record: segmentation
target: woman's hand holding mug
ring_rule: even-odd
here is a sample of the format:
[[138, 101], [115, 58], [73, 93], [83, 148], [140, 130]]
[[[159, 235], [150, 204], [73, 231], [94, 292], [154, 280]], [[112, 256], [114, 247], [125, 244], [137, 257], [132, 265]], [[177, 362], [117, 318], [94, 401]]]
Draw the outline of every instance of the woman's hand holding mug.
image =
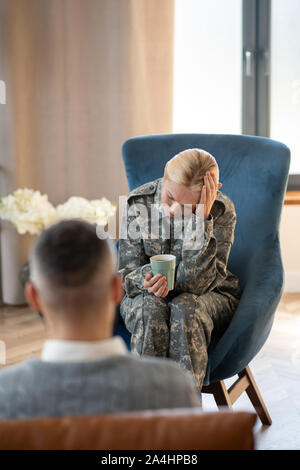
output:
[[174, 289], [175, 274], [176, 264], [176, 256], [171, 254], [159, 254], [150, 257], [150, 263], [144, 265], [141, 270], [143, 274], [144, 267], [151, 267], [151, 270], [147, 274], [144, 280], [144, 286], [148, 292], [153, 294], [158, 297], [166, 297], [170, 290]]
[[153, 293], [155, 296], [160, 297], [165, 297], [167, 296], [169, 291], [166, 277], [159, 273], [154, 276], [152, 276], [152, 271], [149, 271], [146, 276], [144, 280], [144, 287], [147, 289], [148, 293]]

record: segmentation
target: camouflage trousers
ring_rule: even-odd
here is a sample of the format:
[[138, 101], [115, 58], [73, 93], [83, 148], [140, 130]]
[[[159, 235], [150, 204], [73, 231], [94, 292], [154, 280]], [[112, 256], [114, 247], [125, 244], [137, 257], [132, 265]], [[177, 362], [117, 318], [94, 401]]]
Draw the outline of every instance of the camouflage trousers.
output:
[[210, 341], [213, 328], [221, 331], [225, 330], [229, 323], [237, 306], [238, 301], [233, 301], [224, 295], [214, 292], [210, 292], [200, 296], [189, 293], [183, 293], [176, 295], [174, 291], [164, 298], [157, 297], [153, 294], [145, 292], [132, 298], [125, 295], [120, 306], [120, 313], [131, 336], [131, 350], [133, 354], [140, 356], [146, 355], [151, 356], [167, 357], [175, 361], [185, 370], [192, 374], [197, 390], [201, 392], [208, 360], [207, 351]]

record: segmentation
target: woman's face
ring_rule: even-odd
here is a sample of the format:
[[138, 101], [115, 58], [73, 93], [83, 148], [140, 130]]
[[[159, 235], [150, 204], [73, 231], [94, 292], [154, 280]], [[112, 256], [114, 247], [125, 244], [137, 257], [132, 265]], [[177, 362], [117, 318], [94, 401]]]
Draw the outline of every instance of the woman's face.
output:
[[[201, 195], [201, 191], [190, 191], [187, 187], [173, 182], [163, 178], [162, 188], [161, 195], [161, 200], [165, 214], [171, 217], [177, 217], [184, 213], [184, 205], [192, 205], [185, 208], [185, 213], [195, 212], [197, 203], [199, 203]], [[217, 167], [214, 168], [209, 171], [215, 174], [218, 182], [219, 172]]]

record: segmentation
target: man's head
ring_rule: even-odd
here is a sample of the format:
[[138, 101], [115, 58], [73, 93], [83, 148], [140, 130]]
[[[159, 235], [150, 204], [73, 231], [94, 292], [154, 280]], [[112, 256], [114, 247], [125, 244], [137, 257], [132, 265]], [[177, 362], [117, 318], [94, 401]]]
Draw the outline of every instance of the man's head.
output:
[[[81, 339], [89, 339], [90, 333], [94, 332], [97, 337], [102, 332], [106, 337], [108, 330], [112, 331], [115, 305], [121, 301], [122, 295], [122, 288], [121, 279], [116, 274], [116, 262], [113, 250], [108, 242], [97, 237], [95, 225], [79, 220], [73, 219], [59, 222], [51, 226], [40, 235], [33, 248], [30, 261], [30, 280], [27, 284], [25, 291], [27, 299], [33, 309], [41, 311], [44, 315], [53, 335], [60, 338], [64, 334]], [[85, 337], [81, 338], [80, 331]]]

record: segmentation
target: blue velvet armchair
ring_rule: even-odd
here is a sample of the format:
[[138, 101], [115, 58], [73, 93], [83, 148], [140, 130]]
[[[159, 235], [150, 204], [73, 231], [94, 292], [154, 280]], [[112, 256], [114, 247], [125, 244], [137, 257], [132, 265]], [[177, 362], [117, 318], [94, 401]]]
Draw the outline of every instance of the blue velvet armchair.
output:
[[[221, 191], [229, 196], [235, 204], [237, 219], [234, 242], [229, 258], [228, 269], [239, 277], [242, 293], [239, 305], [229, 326], [222, 337], [213, 336], [208, 352], [208, 364], [204, 383], [203, 392], [213, 393], [218, 405], [231, 405], [242, 392], [246, 391], [264, 424], [271, 424], [271, 420], [254, 380], [248, 365], [264, 344], [271, 330], [275, 312], [283, 291], [284, 276], [281, 256], [279, 236], [279, 226], [289, 170], [290, 158], [290, 151], [284, 144], [267, 138], [243, 135], [191, 134], [167, 134], [144, 136], [129, 139], [123, 144], [122, 153], [130, 190], [162, 176], [165, 164], [173, 156], [186, 148], [203, 148], [216, 157], [220, 171], [220, 180], [223, 184]], [[130, 349], [130, 334], [120, 318], [113, 334], [122, 334]], [[223, 381], [237, 374], [239, 379], [227, 391]]]

